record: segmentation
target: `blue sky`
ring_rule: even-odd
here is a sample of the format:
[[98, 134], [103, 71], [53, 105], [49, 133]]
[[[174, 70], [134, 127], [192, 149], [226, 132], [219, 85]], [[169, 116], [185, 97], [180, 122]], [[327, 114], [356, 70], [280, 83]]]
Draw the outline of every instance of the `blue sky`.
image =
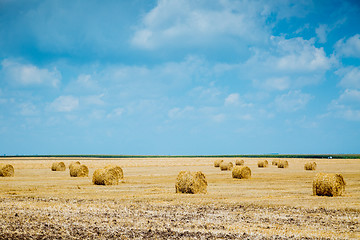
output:
[[145, 154], [158, 155], [304, 153], [360, 153], [360, 5], [355, 1], [265, 1], [207, 0], [187, 1], [183, 0], [79, 1], [0, 0], [0, 154]]

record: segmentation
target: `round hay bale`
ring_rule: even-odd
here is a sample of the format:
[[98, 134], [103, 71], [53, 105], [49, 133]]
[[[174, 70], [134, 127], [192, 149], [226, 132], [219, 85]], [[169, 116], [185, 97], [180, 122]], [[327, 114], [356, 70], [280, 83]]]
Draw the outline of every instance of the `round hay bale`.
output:
[[13, 177], [14, 175], [14, 167], [12, 165], [8, 164], [0, 164], [0, 177]]
[[287, 168], [288, 166], [289, 165], [287, 160], [280, 160], [277, 166], [279, 167], [277, 168]]
[[64, 171], [66, 170], [66, 166], [65, 166], [64, 162], [54, 162], [52, 165], [51, 170], [54, 171]]
[[222, 171], [227, 171], [232, 169], [233, 165], [233, 163], [231, 162], [222, 162], [220, 165], [221, 172]]
[[220, 167], [220, 164], [225, 160], [223, 160], [217, 159], [219, 160], [215, 160], [214, 163], [214, 167]]
[[304, 166], [304, 169], [307, 170], [316, 170], [316, 166], [317, 166], [316, 162], [306, 162]]
[[235, 161], [235, 165], [240, 166], [244, 165], [244, 160], [240, 159], [238, 159]]
[[70, 176], [73, 177], [87, 177], [89, 172], [88, 167], [85, 165], [77, 164], [73, 164], [70, 169]]
[[324, 196], [340, 196], [345, 190], [345, 186], [346, 184], [342, 175], [340, 174], [334, 174], [318, 173], [313, 180], [313, 195]]
[[272, 165], [277, 166], [280, 161], [279, 159], [276, 159], [272, 161]]
[[94, 171], [92, 180], [93, 184], [98, 185], [118, 185], [119, 181], [119, 171], [114, 168], [105, 168], [101, 169], [98, 169]]
[[69, 170], [70, 169], [75, 165], [77, 164], [81, 165], [82, 164], [78, 161], [74, 162], [71, 162], [69, 166]]
[[119, 181], [121, 179], [123, 179], [123, 172], [122, 168], [116, 165], [108, 165], [104, 168], [107, 169], [111, 169], [115, 170], [118, 176]]
[[251, 171], [249, 167], [245, 166], [235, 166], [232, 171], [232, 177], [234, 178], [243, 179], [247, 179], [251, 177]]
[[258, 163], [257, 162], [259, 168], [264, 168], [268, 166], [268, 161], [266, 160], [259, 160]]
[[187, 193], [191, 194], [202, 193], [206, 193], [207, 191], [207, 183], [206, 176], [200, 171], [193, 173], [189, 171], [180, 171], [178, 175], [176, 181], [175, 187], [176, 191], [176, 193]]

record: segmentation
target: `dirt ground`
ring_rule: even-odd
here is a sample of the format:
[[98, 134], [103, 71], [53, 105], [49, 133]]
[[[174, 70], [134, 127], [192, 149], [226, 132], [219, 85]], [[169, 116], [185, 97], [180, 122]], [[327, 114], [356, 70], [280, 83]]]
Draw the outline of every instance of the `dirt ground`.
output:
[[[133, 239], [360, 239], [360, 159], [317, 159], [317, 171], [304, 171], [304, 163], [310, 159], [289, 159], [289, 168], [281, 169], [271, 165], [271, 158], [267, 168], [258, 168], [256, 158], [244, 158], [245, 165], [250, 167], [252, 174], [251, 179], [243, 180], [232, 179], [230, 171], [221, 171], [213, 166], [214, 158], [169, 158], [95, 159], [13, 158], [0, 158], [0, 163], [9, 163], [15, 167], [15, 177], [0, 177], [0, 239]], [[321, 197], [312, 195], [312, 180], [317, 172], [342, 173], [346, 182], [345, 195], [338, 197]], [[180, 170], [201, 171], [206, 175], [208, 183], [207, 194], [176, 194], [174, 185], [177, 174]], [[124, 172], [124, 181], [117, 186], [97, 186], [92, 184], [91, 180], [94, 170], [108, 164], [115, 164], [121, 166]], [[50, 170], [52, 163], [59, 160], [65, 162], [67, 167], [71, 161], [79, 161], [89, 167], [89, 177], [79, 178], [70, 177], [68, 168], [65, 172], [54, 172]], [[236, 159], [224, 159], [234, 163]]]

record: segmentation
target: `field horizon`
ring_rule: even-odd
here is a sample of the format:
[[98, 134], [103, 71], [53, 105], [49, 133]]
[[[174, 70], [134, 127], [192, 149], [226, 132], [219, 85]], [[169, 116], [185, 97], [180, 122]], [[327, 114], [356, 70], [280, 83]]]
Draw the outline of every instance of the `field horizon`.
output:
[[[244, 238], [267, 239], [302, 239], [358, 239], [360, 235], [359, 221], [360, 205], [360, 159], [318, 159], [288, 158], [289, 167], [282, 169], [272, 166], [271, 162], [277, 158], [267, 158], [269, 166], [265, 168], [258, 168], [256, 163], [264, 158], [243, 158], [245, 165], [251, 169], [252, 175], [250, 179], [233, 179], [230, 171], [221, 171], [212, 164], [219, 157], [202, 157], [182, 158], [178, 157], [136, 158], [83, 158], [69, 157], [20, 157], [0, 158], [0, 163], [12, 164], [15, 169], [15, 177], [0, 178], [0, 211], [2, 215], [0, 233], [7, 238], [71, 238], [75, 239], [112, 238], [203, 239], [240, 239]], [[344, 195], [337, 197], [328, 197], [312, 196], [312, 181], [317, 172], [338, 173], [343, 175], [346, 182], [346, 189]], [[207, 194], [175, 194], [175, 182], [178, 173], [183, 170], [202, 171], [205, 175], [208, 183]], [[91, 179], [95, 170], [109, 164], [118, 165], [124, 170], [124, 179], [119, 185], [105, 186], [93, 185]], [[74, 178], [69, 176], [68, 164], [78, 160], [90, 168], [88, 177]], [[66, 171], [57, 172], [51, 171], [52, 162], [63, 161], [67, 167]], [[304, 163], [311, 160], [317, 162], [317, 169], [313, 171], [304, 171]], [[235, 162], [236, 158], [224, 158], [225, 161]]]

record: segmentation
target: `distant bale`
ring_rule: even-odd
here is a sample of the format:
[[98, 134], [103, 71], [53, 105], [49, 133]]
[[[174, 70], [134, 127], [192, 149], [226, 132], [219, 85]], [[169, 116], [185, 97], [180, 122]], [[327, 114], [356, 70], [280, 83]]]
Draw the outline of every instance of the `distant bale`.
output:
[[13, 177], [14, 175], [14, 167], [12, 165], [8, 164], [0, 164], [0, 177]]
[[191, 194], [202, 193], [206, 193], [207, 191], [207, 183], [206, 176], [200, 171], [193, 173], [189, 171], [180, 171], [178, 175], [176, 181], [175, 187], [176, 191], [176, 193], [187, 193]]
[[64, 162], [54, 162], [52, 165], [51, 170], [54, 171], [64, 171], [66, 170], [66, 166], [65, 166]]
[[247, 179], [251, 177], [251, 171], [249, 167], [245, 166], [235, 166], [232, 171], [232, 177], [234, 178], [243, 179]]
[[263, 168], [268, 166], [268, 161], [266, 160], [259, 160], [258, 162], [258, 166], [259, 168]]
[[115, 170], [116, 174], [117, 173], [119, 181], [121, 179], [123, 179], [123, 172], [122, 168], [116, 165], [108, 165], [104, 168], [107, 169], [111, 169]]
[[276, 159], [272, 161], [272, 165], [277, 166], [280, 161], [279, 159]]
[[346, 184], [341, 174], [335, 174], [317, 173], [313, 181], [313, 195], [324, 196], [340, 196], [345, 190], [345, 186]]
[[306, 162], [304, 166], [304, 169], [307, 170], [316, 170], [317, 165], [316, 162]]
[[277, 168], [287, 168], [288, 166], [289, 165], [287, 160], [280, 160], [277, 166], [279, 167]]
[[119, 181], [119, 171], [114, 168], [105, 168], [101, 169], [98, 169], [94, 171], [92, 180], [93, 184], [98, 185], [118, 185]]
[[72, 164], [70, 168], [70, 176], [73, 177], [87, 177], [89, 172], [88, 167], [86, 165], [82, 165], [79, 163], [74, 163], [76, 164]]
[[82, 164], [78, 161], [74, 162], [71, 162], [69, 166], [69, 170], [70, 169], [75, 165], [77, 164], [81, 165]]
[[214, 167], [220, 167], [220, 164], [225, 160], [223, 160], [217, 159], [219, 160], [215, 160], [214, 163]]
[[233, 165], [233, 163], [231, 162], [222, 162], [220, 165], [221, 172], [222, 171], [227, 171], [232, 169]]
[[235, 164], [235, 165], [240, 166], [244, 165], [244, 160], [240, 159], [236, 159]]

